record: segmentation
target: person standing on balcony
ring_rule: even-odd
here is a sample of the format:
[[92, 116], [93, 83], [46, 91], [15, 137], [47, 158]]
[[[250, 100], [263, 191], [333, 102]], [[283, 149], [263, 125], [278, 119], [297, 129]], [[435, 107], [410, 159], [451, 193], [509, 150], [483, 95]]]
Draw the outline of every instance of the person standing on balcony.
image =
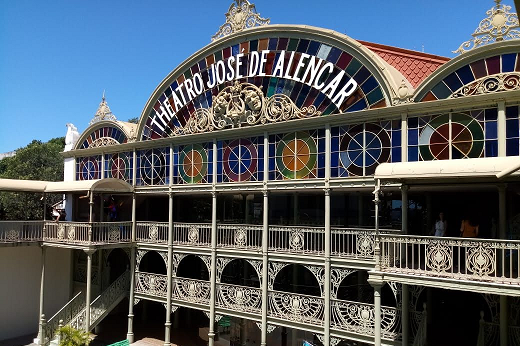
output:
[[440, 211], [439, 216], [434, 226], [435, 230], [435, 236], [438, 237], [444, 237], [446, 234], [447, 226], [447, 222], [444, 216], [444, 213]]
[[462, 220], [460, 231], [460, 236], [463, 237], [471, 237], [473, 238], [478, 237], [479, 230], [479, 226], [477, 222], [475, 222], [472, 220], [466, 218]]

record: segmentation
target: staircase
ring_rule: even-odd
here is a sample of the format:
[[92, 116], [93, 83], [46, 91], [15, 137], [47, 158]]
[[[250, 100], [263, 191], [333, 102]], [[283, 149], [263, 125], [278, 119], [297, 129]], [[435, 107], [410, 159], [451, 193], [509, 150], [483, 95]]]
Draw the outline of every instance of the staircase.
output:
[[[85, 322], [86, 318], [85, 297], [84, 293], [80, 292], [51, 318], [48, 321], [43, 328], [45, 345], [58, 345], [58, 341], [55, 334], [60, 324], [65, 325], [70, 325], [75, 328], [81, 330], [86, 330]], [[92, 301], [90, 305], [90, 325], [87, 330], [92, 331], [128, 294], [129, 290], [130, 276], [129, 270], [126, 270], [123, 274], [114, 281], [108, 288]]]

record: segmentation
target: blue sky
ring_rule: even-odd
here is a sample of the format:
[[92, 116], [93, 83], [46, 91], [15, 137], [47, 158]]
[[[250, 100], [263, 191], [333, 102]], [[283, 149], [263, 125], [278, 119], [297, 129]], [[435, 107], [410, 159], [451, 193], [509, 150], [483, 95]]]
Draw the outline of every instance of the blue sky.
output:
[[[210, 42], [211, 37], [225, 20], [224, 15], [232, 0], [196, 1], [162, 0], [146, 1], [56, 0], [50, 1], [2, 0], [0, 7], [0, 153], [10, 151], [26, 145], [33, 139], [45, 140], [65, 135], [67, 122], [75, 124], [81, 132], [87, 127], [97, 108], [104, 89], [109, 107], [120, 121], [139, 116], [147, 100], [160, 81], [181, 62]], [[490, 0], [446, 0], [430, 1], [422, 0], [306, 1], [286, 1], [253, 0], [261, 16], [270, 18], [272, 24], [304, 24], [332, 29], [357, 39], [416, 50], [423, 50], [428, 53], [453, 57], [452, 51], [469, 38], [494, 2]], [[508, 0], [504, 4], [513, 5], [513, 0]]]

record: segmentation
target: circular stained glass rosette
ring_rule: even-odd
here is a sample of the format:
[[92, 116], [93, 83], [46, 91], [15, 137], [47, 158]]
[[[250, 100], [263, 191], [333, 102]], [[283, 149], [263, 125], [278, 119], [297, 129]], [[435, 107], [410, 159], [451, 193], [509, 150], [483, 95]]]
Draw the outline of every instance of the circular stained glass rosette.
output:
[[316, 166], [317, 156], [317, 151], [316, 144], [313, 139], [305, 132], [296, 132], [284, 136], [277, 146], [276, 151], [276, 162], [278, 169], [283, 176], [288, 179], [299, 179], [307, 177]]
[[148, 184], [154, 184], [160, 181], [163, 176], [164, 178], [166, 164], [164, 155], [160, 152], [156, 152], [153, 150], [147, 150], [141, 157], [141, 167], [140, 169], [141, 173], [141, 177], [144, 182]]
[[80, 180], [90, 180], [97, 179], [98, 172], [100, 172], [98, 161], [94, 158], [90, 157], [88, 157], [81, 160], [80, 167], [79, 172], [80, 172], [79, 176]]
[[388, 162], [390, 155], [390, 149], [391, 143], [389, 135], [383, 128], [375, 124], [365, 124], [364, 130], [362, 125], [352, 126], [343, 137], [340, 144], [340, 160], [343, 167], [352, 175], [360, 176], [365, 175], [370, 175], [374, 174], [375, 170], [379, 163]]
[[231, 181], [248, 181], [256, 171], [257, 167], [257, 149], [251, 141], [246, 139], [241, 139], [239, 140], [234, 140], [225, 147], [223, 155], [223, 165], [224, 171]]
[[179, 155], [179, 174], [183, 181], [187, 183], [198, 183], [202, 181], [206, 175], [207, 171], [207, 164], [208, 160], [206, 151], [201, 145], [196, 144], [196, 145], [186, 145]]
[[[484, 133], [482, 127], [478, 121], [468, 115], [460, 113], [453, 113], [451, 120], [451, 150], [453, 159], [466, 158], [477, 158], [481, 156], [484, 146]], [[445, 114], [432, 119], [423, 129], [419, 137], [419, 148], [421, 156], [423, 160], [446, 160], [450, 158], [450, 122], [449, 115]]]
[[110, 177], [118, 179], [126, 180], [130, 178], [130, 157], [127, 155], [122, 155], [114, 154], [110, 160], [109, 167]]

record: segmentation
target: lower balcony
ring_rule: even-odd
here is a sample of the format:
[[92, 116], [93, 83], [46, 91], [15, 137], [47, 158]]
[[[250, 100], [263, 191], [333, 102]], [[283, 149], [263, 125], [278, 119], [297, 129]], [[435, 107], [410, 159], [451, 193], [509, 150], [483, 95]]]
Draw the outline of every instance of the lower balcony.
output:
[[497, 293], [496, 288], [500, 289], [502, 294], [520, 296], [520, 241], [512, 240], [481, 239], [473, 238], [458, 238], [392, 235], [381, 235], [380, 239], [381, 255], [381, 271], [375, 275], [382, 274], [385, 281], [395, 281], [403, 283], [423, 285], [434, 287], [471, 290], [483, 293]]

